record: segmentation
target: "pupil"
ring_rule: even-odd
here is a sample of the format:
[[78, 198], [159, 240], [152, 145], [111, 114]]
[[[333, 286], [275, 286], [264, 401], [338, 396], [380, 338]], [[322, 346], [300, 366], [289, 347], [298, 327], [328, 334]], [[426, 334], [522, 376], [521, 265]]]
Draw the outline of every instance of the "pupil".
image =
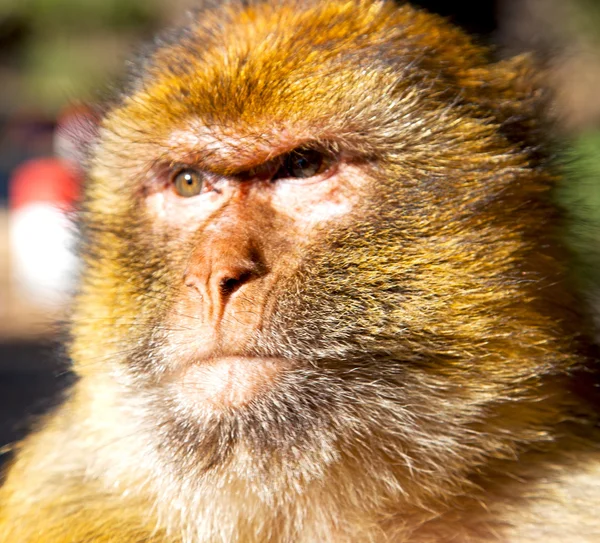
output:
[[283, 161], [280, 168], [273, 177], [272, 181], [282, 178], [292, 178], [303, 179], [312, 177], [321, 173], [329, 166], [328, 156], [324, 153], [318, 150], [308, 148], [299, 148], [290, 152], [283, 157]]
[[307, 149], [297, 151], [289, 155], [288, 160], [288, 174], [293, 177], [302, 178], [308, 178], [318, 173], [323, 161], [323, 157], [321, 153], [314, 150]]

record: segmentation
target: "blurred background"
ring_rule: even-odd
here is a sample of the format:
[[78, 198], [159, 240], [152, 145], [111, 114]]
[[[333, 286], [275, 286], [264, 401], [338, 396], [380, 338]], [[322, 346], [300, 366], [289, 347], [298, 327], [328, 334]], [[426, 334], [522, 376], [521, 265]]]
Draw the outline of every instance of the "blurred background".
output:
[[[161, 28], [177, 20], [195, 0], [0, 0], [0, 452], [8, 452], [7, 444], [23, 436], [34, 417], [59, 400], [61, 391], [72, 381], [67, 360], [61, 348], [62, 325], [69, 308], [69, 296], [77, 275], [77, 260], [73, 253], [74, 229], [71, 219], [84, 177], [78, 166], [78, 148], [72, 134], [85, 136], [85, 122], [92, 114], [87, 105], [102, 101], [115, 90], [128, 59], [138, 46]], [[548, 82], [557, 95], [555, 114], [570, 157], [567, 176], [578, 182], [566, 184], [560, 196], [588, 226], [600, 221], [600, 0], [480, 0], [475, 7], [471, 0], [425, 0], [412, 2], [449, 18], [492, 46], [499, 58], [533, 50], [551, 67]], [[595, 252], [584, 248], [600, 244], [593, 227], [571, 232], [574, 245], [581, 248], [581, 258], [600, 274], [600, 262], [593, 262]]]

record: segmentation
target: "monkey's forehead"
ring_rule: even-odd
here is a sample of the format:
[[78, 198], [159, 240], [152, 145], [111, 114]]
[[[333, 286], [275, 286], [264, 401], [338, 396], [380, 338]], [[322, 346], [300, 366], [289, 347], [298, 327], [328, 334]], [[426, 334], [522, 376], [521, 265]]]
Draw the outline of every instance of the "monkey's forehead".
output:
[[[488, 50], [477, 46], [459, 30], [437, 16], [386, 1], [364, 0], [279, 0], [275, 2], [234, 2], [197, 12], [187, 25], [158, 40], [156, 50], [140, 61], [129, 89], [104, 119], [105, 151], [118, 155], [125, 149], [140, 149], [135, 155], [164, 153], [167, 160], [195, 153], [204, 157], [223, 155], [222, 164], [214, 164], [216, 170], [250, 167], [307, 141], [343, 148], [349, 156], [381, 156], [404, 140], [425, 148], [428, 135], [445, 131], [445, 136], [434, 138], [439, 146], [449, 141], [472, 140], [515, 116], [512, 104], [529, 100], [534, 93], [528, 84], [518, 90], [513, 82], [520, 78], [521, 66], [502, 66], [488, 62]], [[524, 127], [511, 132], [525, 133], [535, 122], [535, 107], [519, 105], [519, 116]], [[155, 147], [151, 153], [138, 147], [147, 144]], [[438, 123], [443, 114], [446, 123]]]
[[427, 89], [433, 99], [444, 78], [468, 77], [468, 70], [485, 62], [483, 49], [475, 47], [463, 34], [435, 16], [416, 11], [408, 6], [397, 7], [391, 2], [355, 1], [303, 1], [285, 0], [281, 2], [252, 2], [244, 7], [234, 3], [196, 13], [190, 25], [171, 32], [168, 38], [158, 42], [158, 48], [140, 63], [129, 93], [121, 105], [130, 120], [144, 123], [153, 121], [164, 127], [192, 114], [215, 126], [249, 126], [265, 118], [271, 122], [300, 123], [310, 121], [339, 130], [339, 124], [355, 121], [365, 127], [373, 96], [391, 98], [398, 89], [421, 86]]

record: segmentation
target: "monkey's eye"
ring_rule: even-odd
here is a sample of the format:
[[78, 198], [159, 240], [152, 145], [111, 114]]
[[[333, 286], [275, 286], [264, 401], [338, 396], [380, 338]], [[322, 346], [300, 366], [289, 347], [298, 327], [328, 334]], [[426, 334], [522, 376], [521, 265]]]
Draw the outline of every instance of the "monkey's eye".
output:
[[198, 171], [193, 169], [183, 169], [175, 174], [172, 179], [174, 190], [179, 196], [187, 198], [198, 195], [201, 191], [203, 184], [202, 174]]
[[329, 166], [331, 161], [330, 157], [318, 150], [308, 149], [297, 149], [284, 156], [282, 165], [274, 177], [274, 179], [283, 178], [309, 178], [319, 174], [326, 170]]

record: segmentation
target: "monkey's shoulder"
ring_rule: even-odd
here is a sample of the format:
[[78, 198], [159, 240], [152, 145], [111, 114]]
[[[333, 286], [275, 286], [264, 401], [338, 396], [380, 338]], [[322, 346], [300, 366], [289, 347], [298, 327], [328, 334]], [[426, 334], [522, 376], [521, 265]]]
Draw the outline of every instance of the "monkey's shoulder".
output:
[[504, 499], [499, 500], [492, 509], [501, 527], [502, 541], [516, 542], [529, 542], [562, 543], [568, 541], [574, 543], [590, 543], [600, 541], [600, 516], [597, 511], [600, 504], [600, 451], [586, 454], [573, 460], [568, 466], [558, 465], [532, 480], [520, 485], [521, 491], [513, 495], [506, 495]]
[[178, 543], [180, 539], [171, 539], [160, 529], [152, 515], [152, 505], [133, 488], [130, 493], [115, 485], [115, 477], [109, 475], [109, 465], [117, 465], [122, 455], [119, 437], [109, 432], [99, 439], [97, 425], [91, 426], [84, 416], [73, 417], [78, 412], [76, 399], [71, 398], [55, 412], [39, 421], [39, 428], [16, 446], [17, 455], [7, 471], [6, 478], [0, 489], [0, 543], [78, 543], [83, 542], [106, 543]]

